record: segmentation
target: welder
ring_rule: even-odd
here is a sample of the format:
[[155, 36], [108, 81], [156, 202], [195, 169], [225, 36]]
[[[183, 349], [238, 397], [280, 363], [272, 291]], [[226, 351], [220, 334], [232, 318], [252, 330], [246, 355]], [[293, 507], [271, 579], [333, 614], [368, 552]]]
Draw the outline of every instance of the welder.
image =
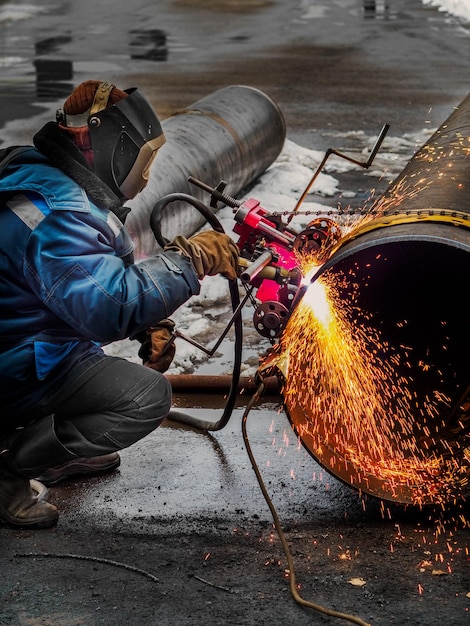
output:
[[[221, 274], [231, 280], [237, 279], [238, 247], [227, 235], [210, 230], [188, 237], [178, 236], [158, 254], [138, 262], [134, 261], [132, 240], [123, 223], [129, 209], [123, 205], [145, 187], [156, 153], [166, 140], [154, 109], [138, 88], [122, 90], [107, 82], [88, 80], [76, 87], [57, 114], [34, 135], [32, 146], [11, 146], [0, 151], [0, 377], [1, 402], [0, 433], [0, 520], [17, 528], [40, 528], [55, 525], [60, 512], [48, 499], [48, 486], [76, 476], [95, 475], [115, 469], [121, 461], [118, 453], [156, 429], [171, 409], [171, 386], [163, 374], [172, 360], [174, 346], [162, 353], [172, 335], [171, 314], [200, 289], [200, 281], [207, 275]], [[128, 337], [141, 340], [142, 364], [107, 355], [102, 349], [106, 344]]]

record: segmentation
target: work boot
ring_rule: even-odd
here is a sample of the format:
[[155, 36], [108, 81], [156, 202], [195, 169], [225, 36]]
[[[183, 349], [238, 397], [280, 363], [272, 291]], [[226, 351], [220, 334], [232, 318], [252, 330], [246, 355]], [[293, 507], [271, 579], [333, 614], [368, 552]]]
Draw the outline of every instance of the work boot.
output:
[[0, 449], [0, 520], [14, 527], [27, 529], [40, 528], [47, 528], [57, 523], [59, 515], [58, 508], [44, 500], [45, 493], [41, 485], [34, 482], [31, 486], [30, 479], [16, 472], [15, 466], [7, 449]]
[[49, 487], [77, 477], [90, 477], [108, 473], [120, 466], [120, 455], [116, 452], [104, 455], [87, 458], [76, 458], [57, 466], [46, 469], [37, 479], [41, 483]]

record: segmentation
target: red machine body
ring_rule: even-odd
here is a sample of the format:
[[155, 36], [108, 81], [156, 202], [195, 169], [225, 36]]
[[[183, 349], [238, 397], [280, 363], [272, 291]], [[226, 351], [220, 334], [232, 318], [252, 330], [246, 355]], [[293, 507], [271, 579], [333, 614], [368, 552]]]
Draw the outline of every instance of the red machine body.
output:
[[241, 281], [257, 288], [256, 297], [259, 303], [255, 310], [253, 320], [256, 330], [263, 336], [274, 339], [280, 335], [289, 317], [291, 308], [300, 285], [302, 276], [298, 268], [298, 256], [299, 252], [324, 250], [324, 244], [331, 241], [331, 233], [339, 235], [339, 229], [333, 221], [325, 219], [315, 220], [302, 233], [297, 233], [278, 217], [270, 213], [260, 205], [259, 200], [250, 198], [239, 205], [234, 217], [236, 223], [233, 230], [239, 235], [238, 246], [241, 252], [241, 257], [248, 262], [247, 268], [240, 274]]

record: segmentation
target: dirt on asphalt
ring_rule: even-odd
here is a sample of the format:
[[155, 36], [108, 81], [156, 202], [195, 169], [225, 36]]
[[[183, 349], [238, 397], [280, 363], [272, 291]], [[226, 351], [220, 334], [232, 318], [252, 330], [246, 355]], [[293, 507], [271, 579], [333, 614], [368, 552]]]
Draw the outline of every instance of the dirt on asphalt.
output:
[[[208, 623], [234, 625], [332, 624], [349, 623], [349, 619], [328, 616], [308, 606], [304, 608], [294, 600], [289, 587], [289, 567], [278, 536], [270, 523], [244, 518], [241, 511], [238, 524], [214, 517], [188, 522], [186, 532], [174, 532], [170, 523], [165, 527], [156, 520], [154, 533], [140, 532], [137, 524], [120, 526], [117, 519], [111, 529], [97, 531], [96, 527], [65, 523], [52, 530], [32, 531], [2, 530], [2, 580], [0, 620], [1, 625], [77, 626], [81, 625], [162, 624], [169, 626], [202, 626]], [[445, 530], [439, 535], [427, 515], [395, 515], [392, 520], [380, 520], [377, 514], [365, 514], [363, 521], [350, 522], [345, 512], [343, 519], [325, 519], [314, 524], [294, 520], [284, 530], [294, 563], [298, 594], [306, 600], [377, 625], [467, 624], [470, 600], [468, 530]], [[73, 486], [64, 497], [73, 499]]]

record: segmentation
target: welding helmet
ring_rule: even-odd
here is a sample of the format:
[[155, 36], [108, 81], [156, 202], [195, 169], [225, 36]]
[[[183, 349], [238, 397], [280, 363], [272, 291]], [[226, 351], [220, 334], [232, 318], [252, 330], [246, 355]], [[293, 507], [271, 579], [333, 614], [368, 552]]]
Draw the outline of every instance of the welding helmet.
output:
[[122, 96], [118, 100], [108, 97], [117, 90], [111, 83], [100, 83], [96, 91], [93, 103], [85, 113], [80, 115], [63, 115], [58, 121], [64, 126], [81, 127], [87, 125], [93, 154], [92, 165], [94, 173], [121, 198], [130, 199], [136, 196], [147, 184], [151, 165], [158, 149], [166, 142], [160, 122], [149, 102], [137, 87], [122, 91], [118, 90]]

